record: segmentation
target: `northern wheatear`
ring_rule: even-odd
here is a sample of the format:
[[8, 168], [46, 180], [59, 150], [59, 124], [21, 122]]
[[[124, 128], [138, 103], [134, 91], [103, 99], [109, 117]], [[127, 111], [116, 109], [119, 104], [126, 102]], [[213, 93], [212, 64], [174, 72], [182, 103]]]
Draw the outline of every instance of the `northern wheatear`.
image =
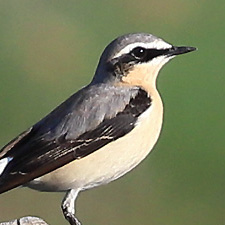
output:
[[100, 185], [108, 183], [124, 175], [140, 163], [149, 153], [155, 144], [159, 136], [162, 124], [163, 114], [163, 107], [161, 99], [156, 87], [156, 79], [159, 71], [165, 63], [177, 55], [193, 51], [195, 47], [176, 47], [150, 34], [142, 33], [126, 34], [116, 39], [107, 46], [101, 57], [95, 74], [91, 83], [73, 95], [40, 121], [7, 144], [0, 152], [0, 194], [21, 185], [42, 191], [68, 191], [62, 203], [62, 208], [65, 218], [73, 225], [81, 224], [75, 216], [74, 202], [79, 192]]

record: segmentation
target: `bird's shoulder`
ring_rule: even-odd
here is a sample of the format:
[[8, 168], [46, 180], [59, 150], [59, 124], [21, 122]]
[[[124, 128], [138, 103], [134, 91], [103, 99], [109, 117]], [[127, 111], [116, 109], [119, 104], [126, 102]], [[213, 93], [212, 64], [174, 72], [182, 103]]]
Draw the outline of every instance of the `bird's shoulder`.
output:
[[33, 128], [39, 130], [40, 133], [50, 133], [49, 138], [51, 138], [51, 135], [56, 136], [67, 132], [67, 137], [73, 139], [86, 132], [93, 129], [99, 125], [104, 119], [110, 119], [116, 116], [119, 112], [123, 111], [125, 107], [129, 104], [130, 100], [135, 97], [138, 93], [139, 88], [135, 87], [125, 87], [109, 85], [103, 83], [103, 84], [88, 85], [74, 94], [61, 104], [48, 115], [40, 121]]
[[[133, 117], [133, 119], [151, 104], [151, 100], [147, 93], [138, 87], [132, 87], [113, 85], [103, 84], [89, 85], [83, 88], [71, 96], [41, 120], [30, 128], [19, 135], [5, 146], [4, 146], [0, 152], [0, 158], [8, 155], [21, 153], [30, 147], [31, 144], [36, 145], [37, 143], [48, 142], [58, 142], [63, 139], [64, 141], [68, 140], [71, 141], [75, 140], [82, 135], [86, 135], [103, 124], [108, 123], [118, 123], [123, 118], [123, 123], [129, 122], [124, 119], [126, 118]], [[120, 115], [124, 114], [124, 116]]]
[[0, 185], [0, 193], [20, 185], [60, 167], [76, 159], [82, 158], [96, 151], [105, 145], [122, 137], [131, 131], [135, 126], [139, 116], [151, 106], [151, 98], [143, 89], [136, 87], [128, 87], [101, 85], [92, 85], [84, 88], [72, 96], [35, 125], [20, 135], [3, 148], [0, 154], [0, 162], [7, 163], [1, 174]]

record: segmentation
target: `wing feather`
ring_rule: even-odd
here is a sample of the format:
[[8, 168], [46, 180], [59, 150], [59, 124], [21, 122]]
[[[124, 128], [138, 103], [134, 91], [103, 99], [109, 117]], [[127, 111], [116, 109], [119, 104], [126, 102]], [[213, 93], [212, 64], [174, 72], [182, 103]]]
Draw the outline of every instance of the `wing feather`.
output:
[[[55, 113], [43, 121], [33, 128], [21, 135], [11, 143], [5, 147], [1, 153], [3, 158], [8, 157], [12, 158], [4, 170], [0, 178], [0, 193], [4, 192], [15, 187], [26, 183], [35, 178], [50, 172], [74, 160], [85, 157], [109, 143], [129, 133], [134, 127], [139, 115], [145, 111], [151, 104], [151, 99], [145, 91], [141, 89], [137, 89], [130, 95], [128, 100], [122, 103], [118, 101], [119, 106], [119, 110], [115, 110], [116, 106], [115, 104], [114, 107], [115, 112], [114, 116], [109, 116], [103, 111], [104, 107], [100, 107], [103, 114], [105, 115], [102, 121], [101, 121], [90, 130], [82, 128], [86, 132], [80, 133], [76, 138], [70, 138], [74, 136], [69, 129], [65, 129], [65, 127], [75, 127], [63, 124], [63, 126], [58, 121], [58, 126], [62, 127], [67, 131], [58, 136], [58, 130], [54, 130], [58, 127], [54, 124], [54, 129], [51, 128], [51, 132], [45, 128], [52, 124], [48, 121], [52, 118], [55, 119]], [[89, 102], [96, 109], [94, 114], [98, 114], [98, 107], [96, 107], [96, 102], [93, 103]], [[68, 117], [63, 121], [71, 122]], [[94, 121], [97, 115], [91, 115]], [[70, 111], [70, 115], [73, 116], [73, 111]], [[83, 115], [87, 115], [86, 110]], [[82, 121], [86, 121], [84, 117]], [[63, 111], [61, 107], [59, 110]]]

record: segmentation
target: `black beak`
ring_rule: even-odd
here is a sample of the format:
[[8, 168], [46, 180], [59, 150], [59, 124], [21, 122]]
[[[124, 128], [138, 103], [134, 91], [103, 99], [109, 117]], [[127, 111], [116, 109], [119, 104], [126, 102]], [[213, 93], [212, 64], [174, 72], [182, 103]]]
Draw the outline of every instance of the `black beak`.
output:
[[197, 50], [197, 48], [193, 47], [189, 47], [183, 46], [179, 47], [173, 46], [174, 47], [170, 48], [167, 54], [169, 56], [174, 56], [178, 55], [183, 54]]

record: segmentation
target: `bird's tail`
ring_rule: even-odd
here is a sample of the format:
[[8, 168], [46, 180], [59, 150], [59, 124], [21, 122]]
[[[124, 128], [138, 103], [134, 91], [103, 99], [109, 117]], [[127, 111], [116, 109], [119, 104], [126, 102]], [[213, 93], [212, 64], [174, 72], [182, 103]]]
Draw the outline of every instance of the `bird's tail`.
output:
[[7, 157], [0, 159], [0, 178], [5, 169], [8, 164], [12, 159], [11, 157]]
[[12, 184], [13, 183], [4, 179], [4, 172], [8, 164], [12, 159], [11, 157], [6, 157], [1, 159], [0, 160], [0, 194], [9, 190], [12, 188], [16, 187], [16, 186]]

